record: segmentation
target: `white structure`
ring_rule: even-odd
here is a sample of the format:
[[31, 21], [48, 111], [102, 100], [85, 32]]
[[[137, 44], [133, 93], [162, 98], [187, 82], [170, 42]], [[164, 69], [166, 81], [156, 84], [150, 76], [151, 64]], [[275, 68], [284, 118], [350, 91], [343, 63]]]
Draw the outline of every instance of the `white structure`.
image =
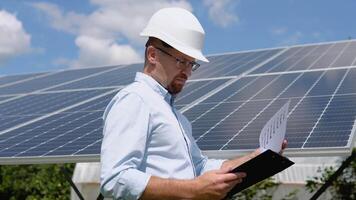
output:
[[[306, 180], [310, 179], [315, 176], [319, 176], [320, 174], [319, 170], [329, 166], [338, 167], [345, 158], [341, 157], [295, 157], [290, 159], [296, 163], [296, 164], [284, 171], [278, 174], [274, 177], [276, 181], [281, 183], [274, 193], [273, 199], [281, 199], [291, 192], [297, 190], [297, 199], [308, 199], [314, 194], [312, 194], [305, 190], [305, 186]], [[100, 179], [100, 163], [78, 163], [75, 168], [73, 176], [73, 182], [75, 183], [85, 199], [96, 199], [99, 193]], [[80, 200], [72, 188], [71, 195], [71, 200]], [[326, 192], [322, 194], [321, 199], [331, 199], [330, 193]]]

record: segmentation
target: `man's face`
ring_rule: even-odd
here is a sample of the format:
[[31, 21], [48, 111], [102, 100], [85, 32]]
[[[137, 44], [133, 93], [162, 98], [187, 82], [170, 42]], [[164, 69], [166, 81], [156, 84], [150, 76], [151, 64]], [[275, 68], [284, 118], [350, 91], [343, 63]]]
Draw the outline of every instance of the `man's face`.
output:
[[[186, 61], [190, 62], [195, 60], [194, 59], [174, 49], [168, 48], [161, 48], [161, 49], [166, 52], [163, 52], [158, 49], [158, 50], [160, 54], [160, 60], [163, 67], [166, 72], [167, 78], [167, 89], [170, 93], [174, 95], [180, 93], [183, 88], [187, 80], [190, 76], [192, 71], [192, 68], [185, 65], [175, 59], [176, 58], [182, 61]], [[168, 53], [172, 56], [170, 56], [165, 53]]]

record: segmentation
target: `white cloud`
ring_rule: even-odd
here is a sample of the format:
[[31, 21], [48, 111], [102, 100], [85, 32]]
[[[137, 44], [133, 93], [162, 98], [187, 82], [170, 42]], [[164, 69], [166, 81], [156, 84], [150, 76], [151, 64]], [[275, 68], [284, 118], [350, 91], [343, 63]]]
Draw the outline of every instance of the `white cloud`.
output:
[[286, 33], [287, 33], [288, 29], [289, 28], [283, 27], [276, 27], [278, 28], [273, 28], [271, 31], [271, 33], [274, 35], [278, 35], [276, 36], [282, 35]]
[[57, 30], [59, 30], [75, 34], [77, 34], [79, 30], [80, 26], [80, 25], [85, 19], [85, 15], [78, 14], [73, 12], [63, 13], [60, 8], [56, 5], [51, 3], [43, 2], [38, 2], [36, 3], [31, 3], [30, 5], [37, 9], [42, 11], [46, 14], [49, 19], [51, 23], [50, 25]]
[[166, 7], [170, 7], [175, 6], [184, 8], [188, 10], [192, 10], [191, 5], [187, 1], [183, 0], [178, 1], [160, 0], [151, 1], [143, 0], [134, 0], [136, 1], [128, 0], [91, 0], [91, 2], [100, 8], [89, 16], [89, 23], [85, 24], [82, 31], [87, 33], [90, 30], [93, 23], [102, 30], [108, 31], [121, 34], [132, 43], [143, 43], [142, 39], [139, 35], [139, 33], [144, 27], [153, 13], [161, 8]]
[[283, 45], [294, 45], [300, 43], [300, 39], [302, 39], [303, 35], [303, 33], [299, 31], [297, 31], [292, 34], [287, 36], [286, 38], [282, 40], [280, 44]]
[[[142, 61], [142, 56], [138, 52], [135, 47], [142, 49], [145, 39], [139, 36], [140, 32], [144, 27], [152, 14], [160, 8], [176, 6], [192, 10], [191, 5], [185, 0], [174, 1], [164, 0], [149, 1], [143, 0], [91, 0], [90, 2], [98, 8], [88, 15], [85, 15], [72, 12], [63, 12], [57, 5], [50, 3], [33, 3], [33, 7], [42, 11], [48, 16], [53, 28], [70, 33], [75, 34], [76, 38], [75, 43], [79, 49], [79, 58], [70, 62], [72, 66], [78, 67], [83, 66], [100, 66], [122, 64], [126, 64], [132, 62]], [[63, 59], [59, 60], [63, 65]]]
[[217, 25], [222, 27], [226, 27], [230, 25], [231, 24], [239, 22], [239, 19], [236, 13], [234, 13], [234, 9], [236, 4], [236, 1], [226, 0], [203, 0], [204, 4], [208, 9], [210, 19]]
[[73, 63], [74, 67], [89, 66], [112, 65], [120, 63], [121, 64], [128, 64], [133, 62], [137, 62], [141, 60], [141, 58], [131, 46], [122, 44], [120, 45], [109, 39], [102, 39], [89, 36], [79, 36], [75, 42], [77, 46], [81, 49], [79, 59]]
[[304, 34], [300, 31], [289, 31], [288, 27], [275, 27], [270, 30], [270, 33], [279, 41], [278, 45], [286, 46], [287, 45], [294, 45], [300, 43], [300, 41], [304, 36], [305, 38], [305, 34]]
[[10, 13], [5, 10], [0, 10], [0, 63], [4, 62], [8, 59], [14, 56], [28, 52], [31, 50], [31, 37], [24, 29], [21, 22], [16, 17], [16, 16]]

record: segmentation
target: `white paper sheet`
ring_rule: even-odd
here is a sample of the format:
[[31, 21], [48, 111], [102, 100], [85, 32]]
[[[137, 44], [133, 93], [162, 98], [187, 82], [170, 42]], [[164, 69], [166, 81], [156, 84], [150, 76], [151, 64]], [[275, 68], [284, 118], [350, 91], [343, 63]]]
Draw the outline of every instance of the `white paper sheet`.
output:
[[281, 151], [281, 147], [285, 136], [287, 121], [288, 112], [290, 101], [289, 101], [284, 105], [283, 105], [281, 109], [276, 113], [273, 116], [265, 125], [261, 131], [259, 141], [262, 152], [268, 149], [270, 149], [275, 152], [277, 152], [277, 153]]

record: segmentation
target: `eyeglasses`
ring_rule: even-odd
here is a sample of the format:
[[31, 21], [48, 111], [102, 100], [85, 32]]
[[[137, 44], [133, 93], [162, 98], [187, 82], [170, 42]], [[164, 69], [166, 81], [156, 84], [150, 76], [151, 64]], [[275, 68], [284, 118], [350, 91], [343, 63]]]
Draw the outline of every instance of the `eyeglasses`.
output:
[[194, 61], [188, 61], [180, 59], [174, 56], [169, 53], [158, 47], [154, 47], [156, 46], [153, 47], [159, 50], [169, 56], [173, 58], [177, 61], [177, 66], [181, 69], [185, 70], [187, 68], [191, 68], [193, 72], [194, 71], [197, 70], [200, 66], [200, 64]]

